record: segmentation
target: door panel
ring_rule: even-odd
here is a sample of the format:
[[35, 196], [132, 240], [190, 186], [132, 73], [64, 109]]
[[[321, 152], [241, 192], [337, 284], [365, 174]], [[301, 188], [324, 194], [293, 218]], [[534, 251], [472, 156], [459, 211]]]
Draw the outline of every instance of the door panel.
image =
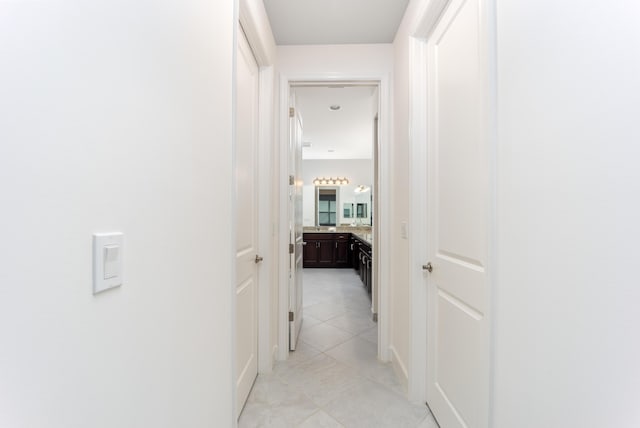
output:
[[337, 238], [335, 248], [335, 263], [334, 263], [336, 267], [348, 266], [350, 261], [349, 258], [349, 243], [348, 239]]
[[236, 241], [236, 337], [237, 393], [238, 415], [242, 409], [257, 375], [257, 295], [258, 279], [255, 258], [258, 252], [257, 239], [258, 235], [257, 162], [258, 94], [258, 68], [248, 43], [242, 31], [239, 29], [237, 78], [236, 143], [236, 206], [237, 214]]
[[489, 326], [488, 321], [488, 285], [486, 271], [488, 252], [488, 151], [485, 118], [487, 105], [483, 90], [488, 84], [484, 70], [486, 62], [481, 56], [482, 2], [478, 0], [452, 0], [427, 43], [429, 110], [428, 219], [427, 223], [429, 260], [434, 268], [428, 279], [429, 312], [427, 317], [428, 327], [428, 403], [442, 427], [488, 427]]
[[318, 262], [319, 266], [331, 267], [334, 263], [334, 253], [335, 249], [334, 247], [335, 243], [333, 239], [330, 240], [327, 239], [319, 241], [319, 247]]
[[294, 251], [290, 256], [290, 270], [289, 299], [290, 325], [289, 344], [290, 349], [295, 351], [302, 321], [302, 306], [303, 301], [302, 288], [303, 248], [303, 205], [302, 196], [303, 190], [302, 167], [302, 138], [303, 134], [302, 119], [299, 114], [295, 112], [295, 94], [292, 94], [291, 107], [294, 113], [290, 119], [289, 170], [294, 179], [290, 187], [290, 243], [294, 246]]

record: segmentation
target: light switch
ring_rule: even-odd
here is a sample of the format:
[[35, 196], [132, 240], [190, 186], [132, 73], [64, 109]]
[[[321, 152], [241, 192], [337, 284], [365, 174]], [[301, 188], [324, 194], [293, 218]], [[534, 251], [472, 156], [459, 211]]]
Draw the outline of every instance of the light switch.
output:
[[118, 272], [119, 246], [115, 245], [108, 245], [103, 248], [103, 260], [104, 266], [103, 279], [109, 279], [118, 276]]
[[113, 233], [97, 233], [93, 235], [93, 293], [96, 294], [111, 288], [117, 287], [123, 284], [123, 234], [118, 231]]
[[401, 222], [401, 226], [400, 231], [401, 238], [406, 239], [408, 238], [408, 227], [407, 222]]

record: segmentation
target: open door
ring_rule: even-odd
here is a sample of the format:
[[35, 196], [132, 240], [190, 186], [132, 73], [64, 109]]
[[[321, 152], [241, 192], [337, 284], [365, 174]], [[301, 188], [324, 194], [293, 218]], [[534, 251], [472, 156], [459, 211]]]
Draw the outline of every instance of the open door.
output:
[[450, 428], [485, 428], [489, 426], [489, 319], [490, 315], [488, 274], [490, 191], [489, 187], [488, 88], [487, 55], [483, 47], [486, 43], [485, 6], [482, 0], [452, 0], [439, 21], [427, 43], [428, 74], [428, 121], [429, 129], [427, 181], [428, 212], [427, 216], [428, 262], [425, 266], [428, 288], [427, 339], [427, 401], [440, 426]]
[[295, 350], [302, 322], [302, 303], [303, 299], [302, 284], [303, 252], [303, 207], [302, 200], [303, 182], [301, 174], [302, 164], [302, 119], [295, 109], [295, 93], [291, 95], [290, 120], [289, 165], [290, 178], [289, 183], [289, 229], [290, 241], [289, 306], [289, 350]]

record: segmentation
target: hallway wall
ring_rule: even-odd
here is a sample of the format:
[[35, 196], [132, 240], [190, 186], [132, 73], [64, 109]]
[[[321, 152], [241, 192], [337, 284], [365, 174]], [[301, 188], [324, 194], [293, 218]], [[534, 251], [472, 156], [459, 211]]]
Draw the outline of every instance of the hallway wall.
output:
[[[391, 275], [394, 281], [391, 303], [393, 321], [391, 335], [391, 347], [396, 371], [404, 377], [404, 381], [408, 383], [408, 375], [410, 356], [410, 302], [411, 298], [409, 268], [409, 240], [401, 237], [400, 233], [403, 221], [408, 223], [410, 204], [410, 127], [409, 120], [410, 86], [410, 63], [409, 54], [410, 33], [414, 26], [417, 12], [428, 0], [411, 0], [394, 40], [394, 121], [392, 181], [392, 234], [391, 251], [393, 258]], [[414, 237], [411, 233], [412, 225], [408, 225], [409, 236]]]
[[335, 159], [331, 160], [321, 159], [303, 159], [303, 175], [304, 185], [313, 185], [313, 180], [317, 177], [345, 177], [349, 179], [351, 185], [358, 185], [362, 184], [369, 185], [373, 184], [373, 161], [370, 159]]
[[637, 269], [640, 237], [640, 188], [638, 107], [640, 103], [640, 30], [637, 24], [640, 17], [640, 4], [627, 0], [613, 4], [572, 0], [561, 2], [534, 2], [522, 0], [497, 0], [498, 106], [497, 198], [498, 202], [498, 280], [495, 288], [494, 427], [640, 427], [640, 343], [638, 339], [640, 289]]
[[[370, 78], [378, 79], [382, 76], [389, 76], [389, 84], [392, 84], [393, 62], [393, 46], [389, 44], [364, 45], [313, 45], [291, 46], [277, 46], [278, 72], [285, 76], [315, 80], [321, 77], [329, 76], [336, 79], [344, 79], [345, 75], [356, 76], [363, 79]], [[389, 263], [394, 264], [395, 255], [391, 252], [387, 252]], [[397, 281], [391, 277], [390, 286], [390, 293], [392, 293]], [[393, 157], [393, 140], [387, 141], [391, 155]], [[392, 201], [380, 201], [381, 204], [389, 205]], [[394, 99], [391, 92], [388, 99]], [[392, 180], [393, 171], [389, 171]], [[392, 110], [388, 114], [393, 115]], [[389, 120], [389, 126], [393, 125]], [[389, 193], [393, 194], [393, 188]]]
[[[0, 244], [0, 427], [98, 428], [193, 427], [229, 426], [233, 424], [231, 347], [232, 207], [232, 102], [234, 2], [171, 1], [154, 4], [137, 0], [84, 1], [62, 0], [54, 2], [3, 2], [0, 6], [0, 143], [0, 186], [3, 234]], [[92, 296], [92, 232], [124, 231], [124, 286]]]

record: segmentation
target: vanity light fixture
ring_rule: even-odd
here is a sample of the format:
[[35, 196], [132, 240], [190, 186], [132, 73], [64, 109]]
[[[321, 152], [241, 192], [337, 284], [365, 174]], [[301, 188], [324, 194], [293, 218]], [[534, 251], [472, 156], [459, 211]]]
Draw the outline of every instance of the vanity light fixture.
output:
[[313, 180], [313, 184], [317, 186], [324, 185], [345, 185], [349, 184], [349, 180], [345, 177], [339, 178], [341, 177], [332, 178], [318, 177]]

